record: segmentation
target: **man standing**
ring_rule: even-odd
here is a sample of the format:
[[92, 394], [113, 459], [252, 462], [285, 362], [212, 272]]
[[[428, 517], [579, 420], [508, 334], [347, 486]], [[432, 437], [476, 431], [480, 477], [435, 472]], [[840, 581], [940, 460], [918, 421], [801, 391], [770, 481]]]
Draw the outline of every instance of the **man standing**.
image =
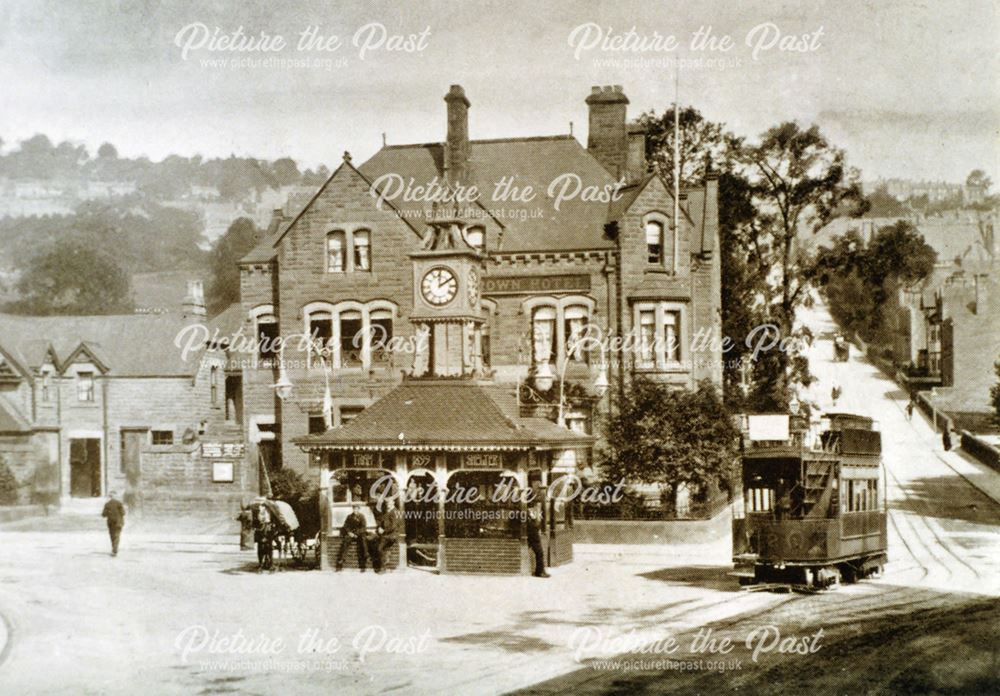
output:
[[550, 577], [545, 569], [544, 556], [544, 552], [541, 539], [542, 521], [541, 509], [538, 505], [529, 509], [527, 524], [527, 539], [529, 547], [534, 555], [534, 576], [544, 578]]
[[111, 491], [102, 512], [102, 517], [106, 518], [112, 549], [111, 556], [117, 556], [119, 543], [125, 517], [125, 509], [122, 503], [118, 499], [116, 491]]
[[343, 568], [344, 558], [350, 543], [354, 542], [356, 546], [359, 566], [361, 572], [366, 571], [367, 558], [366, 541], [365, 537], [367, 525], [365, 519], [360, 510], [360, 505], [356, 503], [352, 505], [351, 512], [346, 518], [341, 528], [340, 533], [341, 540], [336, 563], [336, 571], [340, 572]]
[[373, 566], [377, 574], [383, 572], [388, 554], [395, 551], [398, 546], [399, 514], [395, 504], [387, 501], [384, 512], [380, 515], [376, 538], [374, 543]]

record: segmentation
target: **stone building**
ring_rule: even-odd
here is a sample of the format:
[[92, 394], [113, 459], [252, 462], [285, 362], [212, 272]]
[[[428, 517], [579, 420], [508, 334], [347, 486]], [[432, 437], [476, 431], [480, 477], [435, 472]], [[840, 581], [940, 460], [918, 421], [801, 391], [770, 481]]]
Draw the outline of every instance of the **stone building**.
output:
[[[256, 490], [256, 469], [247, 470], [243, 462], [243, 439], [236, 400], [225, 392], [226, 353], [223, 346], [207, 343], [200, 332], [188, 352], [180, 349], [178, 336], [185, 337], [184, 328], [206, 322], [200, 283], [190, 284], [183, 312], [153, 315], [67, 316], [28, 316], [0, 315], [0, 452], [20, 483], [20, 502], [43, 501], [88, 509], [87, 499], [100, 499], [113, 489], [124, 493], [127, 503], [148, 513], [227, 512]], [[218, 443], [225, 451], [216, 456], [203, 456], [203, 446]], [[229, 334], [224, 315], [207, 324]]]
[[[261, 339], [254, 349], [230, 356], [230, 366], [238, 365], [247, 443], [272, 464], [307, 470], [310, 462], [295, 440], [345, 424], [412, 374], [421, 327], [413, 315], [416, 275], [411, 257], [424, 244], [430, 222], [443, 218], [457, 221], [454, 234], [484, 257], [478, 300], [485, 320], [462, 339], [474, 341], [476, 359], [487, 376], [537, 413], [584, 433], [592, 432], [594, 416], [608, 406], [595, 385], [610, 382], [616, 390], [637, 372], [687, 388], [704, 379], [721, 386], [721, 355], [708, 340], [721, 332], [717, 181], [711, 176], [700, 186], [682, 190], [677, 208], [666, 180], [646, 167], [644, 134], [627, 120], [628, 100], [620, 86], [594, 87], [586, 99], [590, 125], [586, 148], [570, 135], [480, 140], [470, 138], [471, 100], [454, 84], [445, 96], [444, 141], [410, 145], [386, 145], [364, 164], [356, 165], [348, 155], [294, 219], [276, 215], [267, 236], [241, 262], [241, 334]], [[619, 343], [580, 343], [579, 336], [619, 337]], [[272, 339], [285, 338], [282, 357]]]

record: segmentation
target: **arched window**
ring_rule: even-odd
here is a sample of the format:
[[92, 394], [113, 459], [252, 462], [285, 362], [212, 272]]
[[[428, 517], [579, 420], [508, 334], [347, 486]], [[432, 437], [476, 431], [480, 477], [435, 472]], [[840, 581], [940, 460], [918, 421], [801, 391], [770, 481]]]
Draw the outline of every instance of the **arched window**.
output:
[[329, 346], [333, 336], [333, 320], [331, 312], [326, 310], [315, 310], [306, 315], [306, 331], [309, 337], [309, 349], [310, 361], [313, 355], [321, 355], [327, 360]]
[[533, 346], [534, 360], [536, 364], [548, 363], [556, 359], [556, 308], [549, 306], [542, 306], [535, 309], [532, 316]]
[[374, 309], [370, 311], [369, 326], [371, 358], [372, 363], [378, 363], [383, 364], [389, 362], [391, 344], [393, 336], [393, 321], [392, 312], [387, 309]]
[[587, 353], [579, 342], [586, 334], [588, 323], [589, 312], [586, 307], [579, 305], [572, 305], [565, 308], [564, 313], [564, 329], [565, 353], [573, 361], [582, 362], [587, 360]]
[[327, 272], [342, 272], [346, 271], [345, 254], [346, 242], [345, 233], [340, 230], [332, 231], [327, 234]]
[[664, 259], [663, 254], [663, 250], [664, 244], [663, 239], [664, 227], [662, 223], [656, 220], [648, 220], [645, 225], [645, 233], [648, 263], [653, 264], [661, 265]]
[[366, 272], [371, 270], [371, 261], [370, 232], [367, 230], [358, 230], [353, 232], [353, 254], [354, 266], [353, 270], [357, 271]]
[[355, 310], [348, 310], [340, 312], [339, 319], [340, 353], [340, 367], [359, 367], [363, 365], [364, 328], [362, 312]]
[[254, 323], [258, 354], [261, 359], [267, 359], [276, 358], [279, 353], [279, 326], [271, 305], [262, 305], [251, 310], [251, 317]]

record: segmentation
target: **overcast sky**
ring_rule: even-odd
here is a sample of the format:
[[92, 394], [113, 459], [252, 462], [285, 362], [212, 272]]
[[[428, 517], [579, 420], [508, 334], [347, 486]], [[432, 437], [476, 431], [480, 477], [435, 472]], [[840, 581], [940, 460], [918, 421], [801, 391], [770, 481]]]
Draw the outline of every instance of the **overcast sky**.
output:
[[[362, 161], [379, 148], [384, 131], [390, 144], [442, 140], [445, 126], [443, 97], [450, 83], [462, 83], [471, 101], [470, 124], [472, 138], [567, 133], [571, 120], [582, 143], [586, 137], [586, 96], [593, 84], [621, 84], [631, 101], [630, 116], [671, 103], [674, 92], [672, 71], [663, 58], [714, 59], [723, 67], [703, 65], [681, 70], [680, 98], [738, 133], [753, 136], [784, 119], [818, 123], [868, 178], [895, 176], [959, 181], [978, 166], [1000, 182], [1000, 21], [996, 2], [925, 1], [748, 2], [655, 0], [600, 2], [460, 2], [352, 3], [340, 0], [296, 3], [209, 2], [0, 0], [0, 135], [8, 144], [39, 132], [95, 147], [108, 140], [124, 155], [248, 155], [268, 158], [289, 155], [308, 165], [336, 165], [345, 149]], [[224, 34], [281, 35], [287, 46], [271, 53], [218, 51], [192, 47], [184, 57], [177, 34], [196, 22]], [[603, 38], [619, 36], [633, 27], [638, 36], [675, 35], [677, 50], [632, 52], [570, 46], [572, 31], [587, 22], [596, 24]], [[426, 35], [413, 53], [371, 48], [363, 58], [353, 41], [356, 31], [371, 23], [389, 34]], [[329, 60], [333, 64], [308, 67], [214, 66], [204, 62], [235, 59]], [[298, 35], [310, 26], [341, 39], [336, 51], [297, 50]], [[732, 49], [691, 51], [690, 33], [710, 24], [714, 36], [732, 36]], [[801, 53], [768, 48], [775, 27], [781, 36], [808, 35]], [[763, 43], [755, 58], [746, 37]], [[200, 40], [194, 29], [181, 37]], [[649, 60], [643, 67], [621, 62]]]

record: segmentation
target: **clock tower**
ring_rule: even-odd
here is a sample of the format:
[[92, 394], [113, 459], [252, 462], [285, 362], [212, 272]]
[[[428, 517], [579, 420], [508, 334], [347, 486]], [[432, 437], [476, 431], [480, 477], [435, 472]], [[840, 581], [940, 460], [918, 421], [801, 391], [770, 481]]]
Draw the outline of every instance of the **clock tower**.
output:
[[419, 251], [409, 254], [412, 260], [414, 297], [410, 320], [415, 324], [417, 337], [412, 374], [416, 377], [482, 377], [481, 331], [484, 317], [480, 304], [484, 255], [479, 250], [469, 245], [463, 233], [464, 224], [458, 218], [442, 218], [430, 222]]

